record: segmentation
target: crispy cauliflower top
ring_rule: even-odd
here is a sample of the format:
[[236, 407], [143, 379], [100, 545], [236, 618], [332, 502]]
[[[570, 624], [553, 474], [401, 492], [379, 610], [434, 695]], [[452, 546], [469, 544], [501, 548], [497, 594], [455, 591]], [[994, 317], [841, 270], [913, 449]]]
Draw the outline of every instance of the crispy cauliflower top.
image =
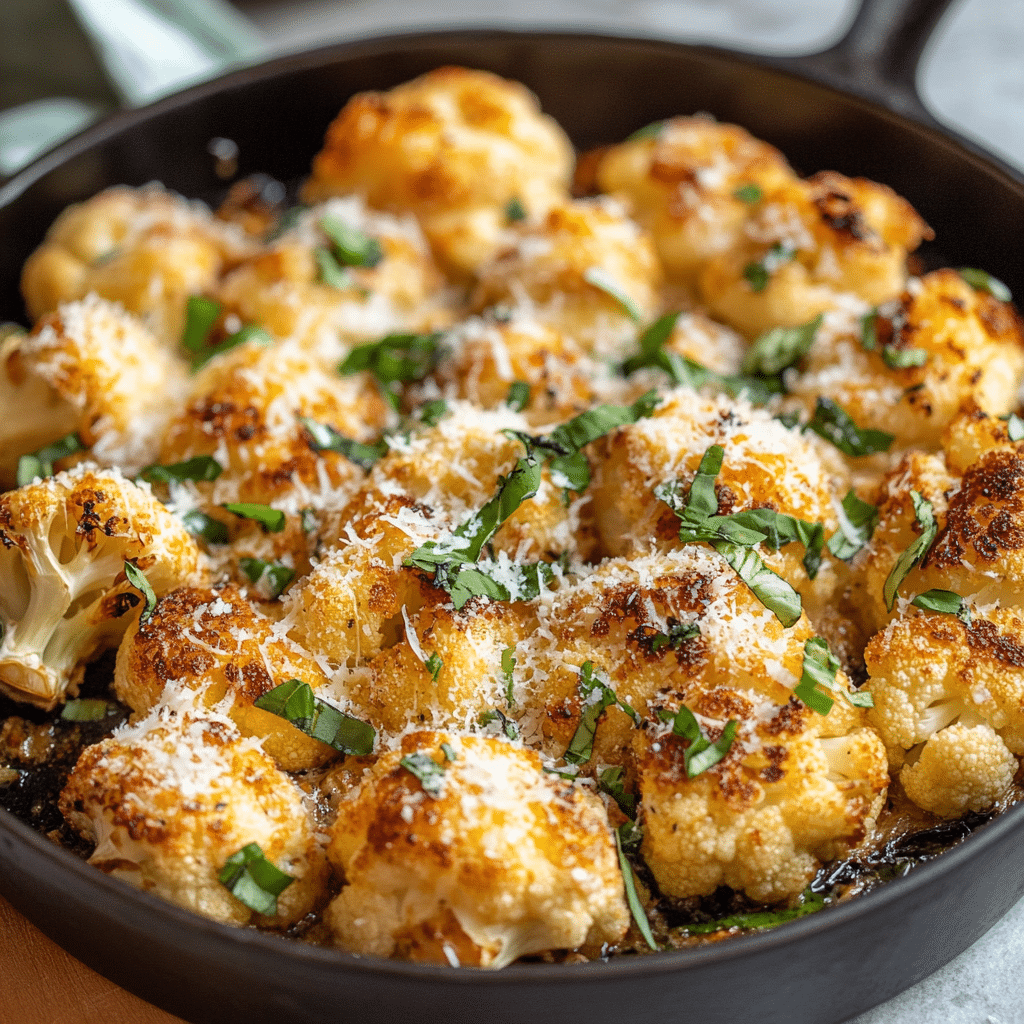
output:
[[[543, 773], [538, 755], [496, 739], [439, 732], [416, 732], [403, 737], [400, 748], [382, 755], [361, 784], [340, 807], [328, 854], [347, 882], [325, 915], [338, 945], [356, 952], [430, 962], [500, 967], [530, 952], [617, 941], [624, 934], [629, 920], [617, 858], [603, 805], [595, 795]], [[412, 760], [418, 775], [404, 766]]]

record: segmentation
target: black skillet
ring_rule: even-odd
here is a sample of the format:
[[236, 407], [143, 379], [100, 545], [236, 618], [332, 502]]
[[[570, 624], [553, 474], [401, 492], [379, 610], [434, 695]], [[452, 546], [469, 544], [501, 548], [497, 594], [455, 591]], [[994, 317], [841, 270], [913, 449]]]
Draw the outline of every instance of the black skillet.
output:
[[[240, 147], [240, 174], [262, 171], [290, 181], [303, 175], [332, 115], [357, 90], [387, 88], [436, 66], [455, 62], [524, 80], [582, 148], [619, 140], [637, 127], [674, 114], [702, 110], [741, 124], [779, 147], [803, 173], [831, 168], [884, 181], [909, 198], [937, 232], [937, 242], [923, 253], [928, 265], [981, 266], [1024, 295], [1024, 180], [1021, 175], [935, 124], [915, 95], [915, 64], [949, 0], [867, 0], [846, 37], [825, 53], [803, 58], [757, 58], [709, 48], [623, 38], [546, 32], [449, 31], [346, 43], [235, 73], [142, 110], [117, 115], [54, 150], [0, 189], [0, 320], [23, 318], [17, 283], [21, 265], [60, 209], [111, 184], [159, 180], [183, 194], [216, 201], [224, 191], [206, 147], [212, 137], [232, 138]], [[113, 881], [0, 811], [0, 893], [65, 949], [115, 982], [196, 1024], [429, 1021], [550, 1024], [699, 1019], [705, 1024], [833, 1024], [888, 999], [949, 961], [991, 927], [1024, 893], [1024, 806], [1018, 806], [911, 874], [851, 902], [767, 932], [688, 951], [578, 965], [521, 965], [498, 972], [456, 970], [364, 959], [217, 925]]]

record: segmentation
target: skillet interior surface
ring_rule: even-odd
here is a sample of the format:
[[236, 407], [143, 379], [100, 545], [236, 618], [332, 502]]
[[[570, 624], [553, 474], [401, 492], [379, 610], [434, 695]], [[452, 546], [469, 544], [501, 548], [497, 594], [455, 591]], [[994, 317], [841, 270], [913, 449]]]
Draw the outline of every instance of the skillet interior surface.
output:
[[[1016, 807], [955, 849], [881, 890], [778, 930], [686, 952], [597, 964], [512, 967], [496, 974], [363, 960], [205, 921], [112, 881], [0, 811], [0, 892], [80, 959], [139, 994], [193, 1021], [304, 1022], [385, 1019], [621, 1022], [639, 1015], [677, 1021], [696, 1013], [706, 1022], [837, 1022], [890, 997], [942, 965], [976, 939], [1024, 893], [1024, 865], [1018, 852], [1024, 828], [1024, 807]], [[581, 149], [615, 141], [652, 120], [700, 109], [741, 125], [780, 148], [802, 174], [830, 168], [883, 181], [908, 198], [935, 229], [939, 240], [922, 254], [928, 265], [981, 266], [1024, 294], [1024, 185], [1002, 169], [944, 136], [864, 101], [723, 51], [614, 37], [473, 31], [363, 41], [284, 58], [174, 96], [148, 109], [116, 116], [45, 156], [0, 191], [0, 319], [24, 320], [17, 279], [22, 264], [61, 209], [114, 183], [141, 184], [156, 178], [185, 195], [216, 202], [225, 190], [206, 148], [211, 137], [228, 137], [240, 146], [240, 174], [262, 171], [289, 182], [303, 176], [331, 118], [354, 91], [390, 86], [451, 62], [487, 69], [526, 82]]]

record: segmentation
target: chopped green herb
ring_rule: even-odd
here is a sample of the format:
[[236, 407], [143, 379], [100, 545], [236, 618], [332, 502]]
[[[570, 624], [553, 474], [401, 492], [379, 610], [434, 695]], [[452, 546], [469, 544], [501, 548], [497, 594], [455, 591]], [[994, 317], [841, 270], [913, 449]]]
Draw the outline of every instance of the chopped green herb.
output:
[[316, 532], [319, 526], [318, 516], [315, 509], [311, 507], [300, 509], [300, 518], [301, 528], [304, 533], [309, 534]]
[[436, 651], [429, 656], [424, 663], [431, 676], [433, 682], [436, 683], [440, 673], [444, 666], [443, 661]]
[[836, 675], [840, 668], [839, 660], [831, 652], [826, 641], [820, 637], [814, 637], [805, 641], [801, 679], [794, 689], [794, 693], [803, 703], [814, 711], [824, 716], [829, 713], [834, 704], [834, 698], [823, 692], [818, 686], [834, 692], [837, 688]]
[[850, 489], [844, 498], [842, 504], [843, 513], [839, 518], [839, 528], [828, 541], [828, 549], [837, 558], [847, 561], [852, 560], [862, 548], [869, 543], [878, 522], [878, 508], [873, 505], [858, 498], [854, 490]]
[[[708, 536], [702, 539], [716, 539], [743, 545], [763, 543], [773, 551], [791, 543], [801, 543], [805, 549], [803, 564], [809, 578], [815, 579], [821, 565], [821, 556], [824, 545], [824, 528], [820, 522], [811, 523], [768, 508], [756, 508], [724, 516], [711, 516], [702, 524]], [[763, 535], [760, 540], [751, 540], [755, 533]]]
[[778, 327], [770, 330], [756, 339], [744, 357], [742, 368], [745, 373], [774, 375], [793, 365], [810, 351], [818, 331], [823, 321], [823, 315], [819, 314], [813, 320], [799, 327], [789, 328]]
[[773, 612], [782, 624], [788, 628], [799, 620], [802, 607], [799, 593], [784, 579], [765, 566], [759, 555], [751, 549], [719, 541], [713, 545], [766, 608]]
[[240, 502], [236, 503], [226, 503], [221, 506], [238, 517], [258, 522], [266, 532], [276, 533], [284, 530], [286, 519], [286, 515], [283, 511], [277, 510], [263, 504], [247, 502]]
[[765, 290], [773, 273], [783, 264], [793, 259], [797, 250], [783, 242], [778, 242], [772, 245], [762, 260], [748, 263], [744, 268], [743, 275], [753, 292], [759, 293]]
[[516, 659], [514, 653], [514, 649], [510, 647], [503, 650], [501, 656], [501, 669], [505, 698], [509, 707], [515, 707], [516, 703], [514, 695], [514, 671], [516, 664]]
[[875, 351], [878, 347], [878, 337], [877, 330], [878, 310], [874, 309], [863, 316], [860, 321], [861, 327], [860, 339], [863, 349], [867, 351]]
[[250, 557], [241, 557], [239, 561], [239, 567], [248, 579], [270, 600], [276, 599], [295, 577], [295, 570], [279, 561], [267, 561]]
[[297, 679], [292, 679], [275, 687], [254, 701], [255, 706], [285, 719], [302, 732], [346, 754], [364, 755], [372, 753], [376, 733], [371, 725], [345, 713], [316, 697], [309, 684]]
[[887, 608], [890, 612], [895, 603], [899, 587], [909, 573], [926, 555], [938, 532], [931, 503], [912, 488], [910, 493], [914, 508], [916, 522], [920, 528], [920, 534], [898, 558], [884, 584], [883, 593]]
[[1024, 420], [1014, 412], [1008, 417], [1007, 424], [1007, 431], [1008, 439], [1012, 442], [1018, 442], [1024, 439]]
[[519, 731], [515, 722], [506, 716], [503, 712], [496, 708], [485, 711], [479, 716], [478, 723], [480, 726], [484, 727], [494, 722], [499, 722], [501, 726], [501, 730], [510, 741], [515, 741], [519, 739]]
[[458, 758], [458, 754], [448, 742], [441, 742], [440, 747], [446, 760], [450, 762], [455, 762]]
[[150, 618], [157, 603], [157, 599], [154, 591], [143, 571], [129, 561], [124, 561], [124, 571], [129, 583], [141, 593], [145, 600], [144, 608], [140, 616], [140, 623], [145, 624]]
[[847, 692], [842, 692], [845, 698], [851, 706], [866, 708], [870, 708], [874, 706], [873, 696], [871, 692], [866, 690], [854, 690]]
[[747, 183], [734, 189], [733, 197], [749, 205], [753, 205], [761, 202], [764, 196], [763, 190], [756, 183]]
[[973, 268], [960, 268], [959, 273], [963, 280], [976, 290], [986, 292], [1002, 302], [1012, 302], [1012, 295], [1010, 289], [1001, 281], [984, 271]]
[[852, 418], [840, 405], [830, 398], [819, 396], [817, 400], [814, 415], [804, 429], [812, 431], [831, 443], [849, 457], [859, 457], [889, 451], [895, 436], [880, 430], [859, 428]]
[[337, 368], [341, 375], [350, 375], [367, 370], [374, 376], [392, 407], [398, 409], [400, 384], [422, 380], [434, 370], [440, 356], [440, 331], [429, 334], [391, 334], [378, 341], [356, 346]]
[[933, 589], [916, 596], [911, 603], [915, 606], [924, 610], [933, 611], [954, 615], [966, 624], [971, 624], [971, 614], [970, 607], [962, 597], [954, 592], [938, 589]]
[[527, 210], [518, 196], [513, 196], [506, 205], [505, 210], [506, 220], [510, 223], [519, 222], [527, 218]]
[[272, 345], [273, 339], [260, 325], [246, 325], [217, 344], [208, 347], [193, 355], [192, 362], [192, 369], [197, 370], [212, 358], [247, 342], [252, 342], [261, 346]]
[[200, 455], [181, 462], [166, 464], [153, 464], [144, 468], [139, 474], [141, 478], [151, 483], [167, 483], [188, 481], [209, 482], [217, 479], [224, 469], [213, 456]]
[[264, 242], [269, 243], [277, 240], [280, 236], [296, 227], [307, 209], [305, 205], [299, 204], [284, 211], [278, 220], [264, 236]]
[[618, 282], [600, 267], [590, 267], [583, 274], [584, 280], [592, 286], [604, 292], [617, 302], [623, 310], [634, 322], [639, 323], [642, 319], [642, 314], [637, 304]]
[[645, 126], [633, 132], [623, 140], [627, 143], [649, 139], [657, 139], [660, 135], [665, 127], [666, 121], [656, 121]]
[[345, 437], [328, 424], [320, 423], [306, 417], [299, 417], [301, 424], [310, 436], [311, 446], [316, 452], [331, 451], [340, 454], [368, 472], [389, 450], [386, 440], [381, 439], [371, 445]]
[[420, 423], [429, 428], [436, 426], [439, 421], [448, 413], [448, 405], [446, 401], [442, 399], [436, 399], [434, 400], [429, 400], [420, 405], [416, 411], [416, 415]]
[[101, 721], [110, 714], [116, 712], [116, 707], [106, 700], [81, 698], [67, 701], [61, 711], [61, 720], [75, 722], [92, 722]]
[[645, 912], [638, 896], [632, 867], [624, 850], [624, 844], [628, 841], [628, 837], [636, 828], [632, 822], [627, 822], [614, 831], [616, 848], [628, 903], [633, 919], [649, 947], [654, 951], [658, 951], [659, 947], [654, 938]]
[[185, 321], [181, 341], [182, 347], [188, 352], [196, 354], [201, 353], [206, 349], [209, 335], [223, 311], [223, 305], [215, 300], [202, 296], [194, 295], [187, 298]]
[[826, 898], [807, 889], [801, 896], [801, 903], [796, 907], [779, 910], [759, 911], [733, 915], [710, 922], [683, 925], [683, 927], [689, 934], [703, 935], [730, 929], [764, 929], [773, 927], [817, 911], [829, 904]]
[[423, 789], [431, 798], [438, 799], [442, 795], [445, 779], [445, 768], [428, 755], [420, 752], [416, 752], [401, 758], [399, 764], [407, 770], [418, 779]]
[[530, 398], [530, 386], [526, 381], [516, 380], [511, 385], [506, 400], [506, 405], [514, 411], [521, 411], [528, 405]]
[[229, 540], [229, 531], [224, 523], [197, 509], [193, 509], [187, 512], [181, 517], [183, 525], [190, 534], [211, 544], [226, 544]]
[[34, 479], [48, 477], [54, 474], [54, 462], [84, 449], [76, 432], [69, 434], [41, 448], [35, 453], [21, 456], [18, 463], [16, 479], [18, 487], [29, 485]]
[[279, 869], [266, 858], [258, 843], [250, 843], [229, 858], [217, 878], [241, 903], [264, 916], [275, 916], [277, 912], [277, 898], [296, 879]]
[[784, 412], [777, 415], [773, 418], [789, 429], [795, 429], [801, 425], [801, 417], [799, 411], [793, 410], [794, 411]]
[[349, 269], [340, 264], [330, 249], [321, 247], [314, 250], [314, 257], [318, 267], [319, 281], [330, 287], [341, 290], [350, 288], [355, 285], [355, 281]]
[[658, 711], [658, 716], [661, 721], [672, 724], [672, 734], [688, 740], [688, 744], [684, 751], [684, 764], [688, 778], [694, 778], [721, 761], [728, 753], [734, 741], [738, 722], [729, 719], [718, 739], [712, 743], [703, 733], [695, 716], [686, 705], [682, 705], [675, 713], [662, 709]]
[[900, 348], [890, 344], [884, 346], [881, 353], [883, 360], [887, 366], [893, 369], [903, 369], [921, 366], [928, 362], [929, 355], [926, 350], [914, 348]]
[[320, 227], [332, 244], [332, 255], [342, 264], [346, 266], [363, 267], [371, 269], [377, 266], [384, 258], [384, 252], [378, 239], [369, 236], [347, 225], [336, 216], [328, 215], [320, 219]]
[[655, 652], [666, 646], [678, 650], [683, 644], [700, 636], [700, 628], [696, 622], [690, 622], [682, 623], [669, 618], [668, 625], [668, 632], [657, 632], [647, 638], [651, 651]]
[[623, 779], [625, 771], [622, 766], [614, 766], [603, 769], [599, 774], [598, 779], [599, 789], [613, 798], [620, 809], [629, 819], [636, 819], [637, 797], [625, 790]]
[[594, 741], [599, 720], [605, 709], [612, 705], [616, 705], [633, 720], [634, 724], [639, 724], [639, 714], [627, 703], [619, 699], [612, 688], [600, 679], [595, 677], [593, 663], [589, 660], [580, 667], [580, 688], [583, 700], [583, 709], [579, 723], [562, 758], [569, 764], [580, 765], [589, 761], [592, 755]]

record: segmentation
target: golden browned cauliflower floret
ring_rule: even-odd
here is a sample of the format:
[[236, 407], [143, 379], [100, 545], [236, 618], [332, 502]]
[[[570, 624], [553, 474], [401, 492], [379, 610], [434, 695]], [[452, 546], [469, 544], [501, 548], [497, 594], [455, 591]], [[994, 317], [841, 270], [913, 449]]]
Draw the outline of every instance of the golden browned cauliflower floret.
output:
[[599, 189], [627, 201], [636, 219], [650, 231], [669, 278], [693, 286], [701, 269], [712, 259], [742, 243], [744, 227], [765, 195], [797, 178], [779, 151], [737, 126], [718, 123], [706, 116], [676, 117], [602, 152], [596, 170]]
[[543, 221], [521, 223], [510, 232], [510, 245], [492, 261], [478, 268], [478, 284], [472, 299], [477, 310], [497, 304], [524, 307], [530, 314], [601, 357], [619, 356], [636, 341], [637, 321], [650, 322], [658, 312], [661, 269], [648, 233], [627, 216], [620, 203], [607, 197], [562, 203], [554, 207]]
[[864, 179], [850, 179], [833, 172], [824, 172], [809, 179], [790, 182], [769, 193], [755, 207], [744, 228], [744, 239], [729, 251], [712, 259], [699, 274], [698, 293], [712, 315], [752, 338], [773, 327], [802, 325], [833, 306], [840, 294], [849, 293], [870, 306], [898, 298], [907, 281], [906, 256], [931, 232], [910, 205], [887, 187]]
[[153, 460], [160, 433], [185, 391], [185, 367], [137, 320], [115, 304], [94, 296], [64, 305], [40, 322], [31, 334], [11, 336], [0, 350], [0, 404], [5, 414], [0, 431], [0, 479], [13, 480], [18, 457], [74, 430], [94, 461], [134, 473]]
[[1017, 610], [988, 608], [966, 623], [953, 614], [913, 613], [891, 624], [870, 641], [864, 654], [875, 704], [868, 717], [885, 742], [893, 772], [897, 772], [909, 797], [922, 808], [945, 818], [990, 808], [1008, 792], [1024, 749], [1024, 624]]
[[187, 201], [155, 184], [141, 188], [113, 187], [85, 202], [69, 207], [54, 223], [42, 245], [30, 256], [22, 274], [22, 289], [30, 316], [36, 319], [56, 309], [60, 303], [82, 298], [91, 292], [122, 304], [128, 311], [140, 315], [162, 341], [175, 346], [181, 335], [187, 296], [210, 289], [223, 271], [247, 252], [249, 245], [239, 228], [213, 218], [204, 204]]
[[[384, 753], [359, 787], [340, 806], [328, 855], [347, 883], [324, 915], [337, 944], [353, 952], [435, 963], [499, 968], [526, 954], [618, 941], [630, 922], [614, 845], [603, 804], [594, 794], [544, 773], [538, 755], [496, 739], [439, 732], [419, 732], [404, 736], [400, 749]], [[418, 775], [402, 765], [410, 759]]]
[[145, 575], [157, 596], [194, 579], [199, 569], [200, 552], [178, 519], [153, 497], [147, 485], [130, 483], [117, 471], [85, 465], [0, 495], [0, 625], [0, 693], [50, 709], [69, 691], [75, 692], [86, 662], [108, 647], [116, 646], [144, 601], [128, 580], [123, 566], [129, 560]]
[[[651, 416], [614, 431], [594, 447], [596, 458], [592, 502], [604, 552], [613, 555], [629, 555], [679, 545], [680, 519], [655, 493], [655, 489], [675, 479], [686, 491], [709, 447], [719, 444], [725, 451], [715, 485], [720, 515], [758, 508], [772, 509], [812, 524], [821, 523], [827, 536], [838, 527], [836, 507], [849, 486], [846, 471], [834, 450], [812, 435], [799, 433], [743, 400], [704, 397], [683, 387], [673, 390]], [[838, 581], [836, 564], [826, 554], [813, 581], [803, 564], [806, 548], [794, 542], [773, 553], [763, 546], [758, 549], [764, 562], [790, 582], [808, 602], [808, 614], [815, 620], [827, 607]]]
[[415, 213], [440, 259], [457, 272], [471, 272], [502, 244], [505, 228], [520, 209], [533, 218], [543, 215], [553, 203], [566, 196], [573, 163], [572, 146], [559, 126], [540, 111], [536, 98], [522, 85], [482, 71], [446, 66], [385, 92], [361, 93], [352, 98], [330, 126], [303, 195], [309, 203], [352, 193], [364, 195], [371, 206], [384, 210]]
[[[84, 750], [60, 796], [60, 808], [71, 825], [96, 844], [90, 862], [111, 875], [206, 917], [238, 926], [251, 922], [279, 929], [302, 918], [325, 899], [327, 866], [300, 790], [253, 741], [241, 738], [229, 718], [190, 707], [187, 700], [160, 706], [136, 725], [119, 729], [109, 738]], [[294, 879], [277, 898], [276, 915], [255, 913], [217, 879], [230, 858], [254, 842], [268, 861]]]
[[[355, 341], [375, 340], [390, 333], [431, 330], [450, 321], [442, 278], [413, 216], [400, 217], [369, 210], [359, 196], [332, 200], [303, 213], [296, 224], [229, 273], [212, 294], [245, 323], [258, 323], [279, 338], [295, 337], [327, 364], [335, 365]], [[335, 255], [336, 249], [328, 230], [340, 236], [349, 265]]]
[[788, 387], [812, 413], [818, 396], [824, 395], [839, 403], [862, 429], [879, 429], [895, 435], [895, 447], [939, 448], [943, 432], [962, 406], [967, 404], [997, 416], [1015, 409], [1018, 389], [1024, 377], [1024, 336], [1021, 321], [1012, 307], [967, 284], [954, 270], [940, 270], [913, 281], [898, 301], [884, 305], [866, 328], [861, 318], [831, 314], [819, 330], [801, 371], [787, 376]]
[[118, 651], [114, 683], [118, 698], [138, 713], [146, 713], [163, 700], [164, 688], [196, 690], [205, 708], [214, 708], [229, 716], [244, 736], [254, 736], [282, 770], [304, 770], [321, 764], [335, 755], [332, 748], [298, 730], [286, 719], [255, 706], [255, 701], [277, 686], [296, 678], [316, 689], [328, 681], [316, 661], [293, 642], [276, 632], [271, 621], [259, 613], [235, 587], [217, 590], [180, 588], [158, 601], [149, 620], [130, 627]]

